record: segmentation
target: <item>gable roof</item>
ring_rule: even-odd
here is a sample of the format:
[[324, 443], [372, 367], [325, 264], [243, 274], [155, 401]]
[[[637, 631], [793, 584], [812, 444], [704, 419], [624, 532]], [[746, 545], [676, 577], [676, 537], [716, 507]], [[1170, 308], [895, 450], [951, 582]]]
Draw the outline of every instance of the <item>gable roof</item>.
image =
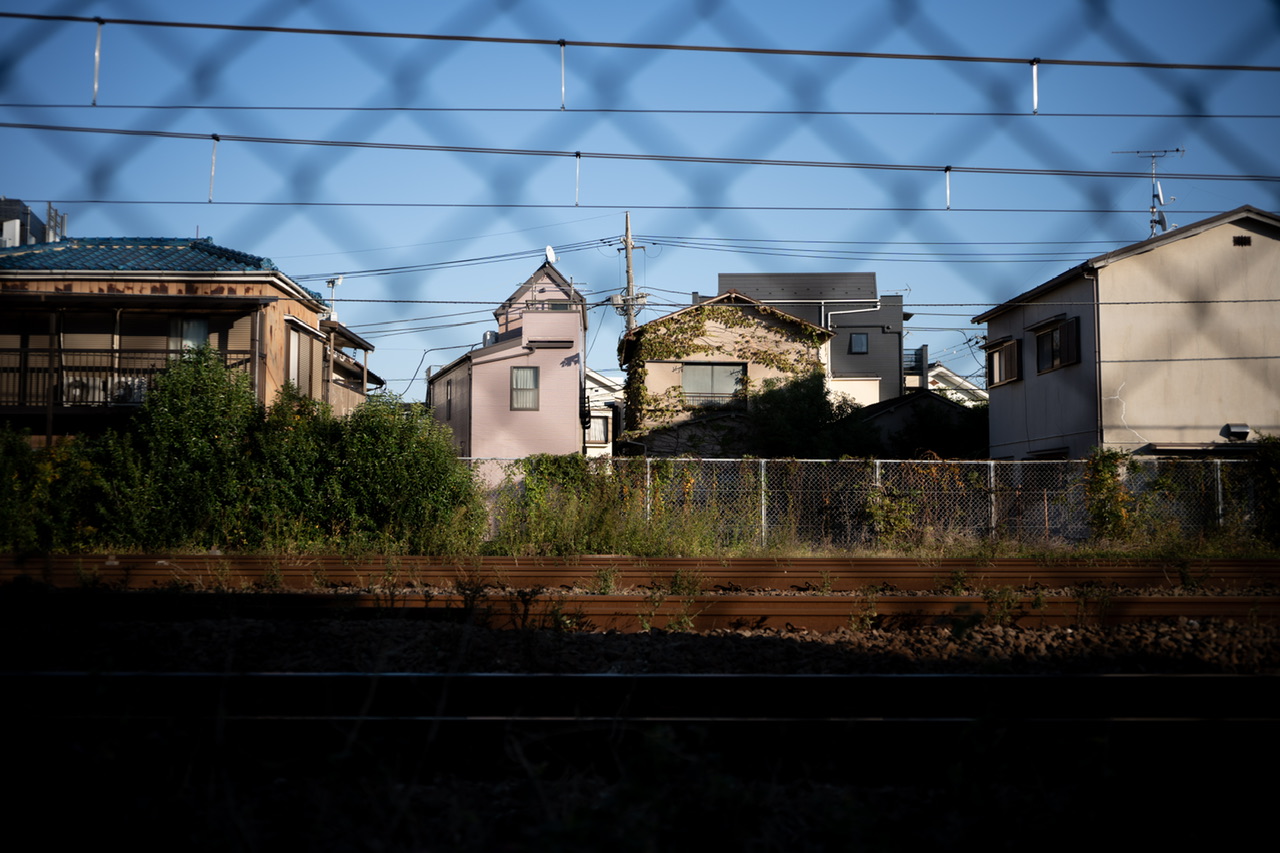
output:
[[210, 238], [135, 238], [71, 238], [58, 242], [0, 248], [0, 270], [63, 271], [138, 271], [204, 272], [278, 271], [272, 260], [216, 245]]
[[1036, 300], [1041, 296], [1081, 277], [1084, 273], [1104, 267], [1124, 259], [1151, 251], [1178, 240], [1199, 234], [1216, 227], [1245, 219], [1252, 219], [1275, 228], [1280, 228], [1280, 217], [1265, 211], [1246, 205], [1188, 225], [1179, 227], [1143, 241], [1122, 247], [1092, 258], [1025, 292], [973, 318], [973, 323], [983, 323], [1022, 304]]
[[802, 319], [733, 290], [729, 290], [714, 297], [710, 297], [692, 305], [681, 308], [636, 327], [627, 333], [620, 339], [618, 347], [620, 365], [628, 364], [637, 339], [649, 328], [681, 315], [712, 305], [736, 304], [751, 308], [763, 315], [770, 316], [822, 335], [828, 338], [834, 335], [832, 331], [822, 328]]
[[549, 261], [545, 261], [506, 299], [494, 311], [495, 317], [508, 310], [513, 304], [522, 300], [534, 288], [547, 283], [559, 290], [568, 300], [576, 304], [585, 303], [585, 298], [577, 292], [570, 281]]

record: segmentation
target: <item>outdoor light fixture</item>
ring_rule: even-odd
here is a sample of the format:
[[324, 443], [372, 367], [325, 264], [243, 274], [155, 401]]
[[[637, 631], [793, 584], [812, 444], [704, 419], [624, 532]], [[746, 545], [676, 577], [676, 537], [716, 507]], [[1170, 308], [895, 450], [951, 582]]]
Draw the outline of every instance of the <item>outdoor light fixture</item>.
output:
[[1224, 426], [1221, 434], [1231, 441], [1244, 441], [1248, 439], [1251, 432], [1250, 427], [1246, 424], [1235, 424], [1229, 423]]

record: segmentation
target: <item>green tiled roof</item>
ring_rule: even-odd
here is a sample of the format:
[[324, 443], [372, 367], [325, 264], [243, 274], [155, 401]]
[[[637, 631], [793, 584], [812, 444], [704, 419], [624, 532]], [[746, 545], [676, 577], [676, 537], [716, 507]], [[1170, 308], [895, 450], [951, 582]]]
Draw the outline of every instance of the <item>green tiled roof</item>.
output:
[[273, 271], [278, 269], [271, 260], [215, 245], [210, 238], [71, 238], [55, 243], [46, 243], [0, 248], [0, 270], [121, 271], [208, 272]]

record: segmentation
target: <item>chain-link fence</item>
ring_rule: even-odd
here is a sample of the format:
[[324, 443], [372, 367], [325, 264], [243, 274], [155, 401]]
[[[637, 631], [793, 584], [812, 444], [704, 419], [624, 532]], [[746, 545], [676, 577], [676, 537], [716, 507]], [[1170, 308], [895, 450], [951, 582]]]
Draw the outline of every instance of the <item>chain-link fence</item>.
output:
[[[859, 547], [979, 538], [1018, 542], [1076, 542], [1100, 536], [1170, 540], [1232, 531], [1249, 536], [1259, 523], [1256, 466], [1248, 460], [1130, 459], [1110, 474], [1086, 460], [1045, 461], [815, 460], [603, 458], [589, 461], [590, 476], [606, 483], [620, 510], [656, 524], [674, 515], [696, 517], [711, 528], [715, 540], [725, 545], [770, 545], [792, 543], [821, 547]], [[526, 469], [519, 460], [471, 459], [470, 465], [487, 487], [492, 506], [508, 508], [519, 501]]]

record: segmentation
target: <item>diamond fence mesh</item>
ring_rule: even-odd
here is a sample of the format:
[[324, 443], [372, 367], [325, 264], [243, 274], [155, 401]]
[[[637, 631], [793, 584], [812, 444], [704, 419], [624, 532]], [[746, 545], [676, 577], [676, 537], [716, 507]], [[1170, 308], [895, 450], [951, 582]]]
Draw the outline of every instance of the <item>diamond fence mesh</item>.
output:
[[[1107, 489], [1094, 484], [1088, 460], [1010, 462], [906, 460], [808, 460], [601, 458], [588, 462], [592, 477], [609, 484], [621, 512], [653, 524], [672, 515], [694, 516], [708, 526], [715, 541], [724, 546], [796, 544], [818, 547], [850, 548], [975, 538], [1030, 543], [1084, 541], [1106, 532], [1141, 539], [1195, 538], [1228, 531], [1250, 536], [1259, 522], [1256, 467], [1246, 460], [1128, 460]], [[488, 488], [492, 507], [517, 506], [524, 486], [520, 460], [472, 459], [470, 464]]]

